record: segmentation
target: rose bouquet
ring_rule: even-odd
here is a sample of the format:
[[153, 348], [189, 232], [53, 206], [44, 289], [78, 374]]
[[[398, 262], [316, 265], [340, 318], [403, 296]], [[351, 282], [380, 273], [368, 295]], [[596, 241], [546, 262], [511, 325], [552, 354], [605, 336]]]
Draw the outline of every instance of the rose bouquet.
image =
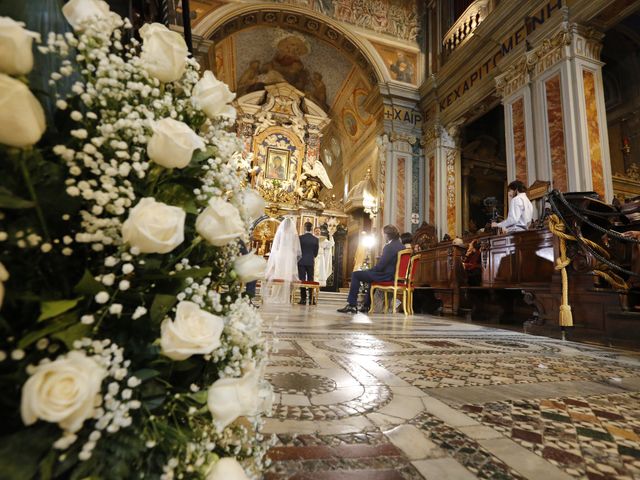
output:
[[261, 257], [239, 254], [250, 221], [261, 214], [265, 203], [242, 182], [249, 165], [236, 153], [242, 146], [228, 128], [234, 119], [233, 94], [208, 71], [201, 78], [181, 36], [156, 23], [140, 29], [142, 42], [124, 40], [129, 25], [100, 0], [70, 0], [62, 11], [76, 33], [50, 34], [38, 47], [42, 53], [61, 57], [61, 68], [50, 76], [52, 89], [62, 77], [75, 79], [70, 94], [57, 94], [56, 128], [46, 126], [44, 111], [24, 80], [33, 66], [32, 42], [39, 37], [8, 17], [0, 18], [0, 352], [0, 398], [5, 415], [0, 431], [0, 479], [67, 478], [119, 479], [136, 478], [232, 480], [260, 476], [266, 443], [260, 432], [262, 412], [270, 408], [271, 389], [263, 379], [265, 348], [260, 317], [242, 293], [242, 283], [259, 278], [265, 266]]

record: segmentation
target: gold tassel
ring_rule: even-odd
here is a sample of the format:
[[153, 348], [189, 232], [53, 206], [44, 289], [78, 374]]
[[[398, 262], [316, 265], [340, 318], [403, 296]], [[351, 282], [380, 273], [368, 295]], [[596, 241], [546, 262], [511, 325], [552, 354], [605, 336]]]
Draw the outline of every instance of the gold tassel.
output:
[[562, 282], [562, 302], [559, 313], [559, 325], [563, 327], [573, 326], [573, 321], [571, 308], [569, 304], [568, 291], [569, 286], [568, 281], [568, 275], [565, 268], [570, 264], [571, 260], [567, 258], [566, 251], [566, 240], [574, 238], [564, 233], [565, 225], [562, 223], [557, 215], [554, 214], [549, 217], [549, 228], [553, 234], [559, 237], [560, 257], [556, 259], [556, 270], [560, 270]]

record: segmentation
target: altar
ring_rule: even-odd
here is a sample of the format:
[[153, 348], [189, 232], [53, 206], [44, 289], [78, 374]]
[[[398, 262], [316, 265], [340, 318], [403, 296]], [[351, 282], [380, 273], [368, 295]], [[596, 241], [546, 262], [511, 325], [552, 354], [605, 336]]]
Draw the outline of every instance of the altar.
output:
[[[346, 234], [345, 227], [347, 215], [341, 203], [332, 192], [333, 183], [320, 155], [321, 138], [330, 121], [325, 111], [305, 94], [285, 81], [266, 86], [261, 90], [249, 93], [239, 98], [235, 103], [238, 112], [237, 131], [243, 143], [244, 156], [252, 161], [247, 180], [266, 201], [265, 215], [255, 220], [251, 228], [250, 247], [258, 254], [268, 258], [276, 230], [285, 216], [292, 217], [300, 234], [304, 232], [304, 224], [308, 222], [312, 224], [314, 234], [319, 237], [322, 246], [324, 240], [332, 245], [331, 259], [325, 263], [330, 263], [332, 273], [340, 270], [341, 248]], [[328, 287], [338, 288], [337, 275], [331, 275], [323, 281]]]

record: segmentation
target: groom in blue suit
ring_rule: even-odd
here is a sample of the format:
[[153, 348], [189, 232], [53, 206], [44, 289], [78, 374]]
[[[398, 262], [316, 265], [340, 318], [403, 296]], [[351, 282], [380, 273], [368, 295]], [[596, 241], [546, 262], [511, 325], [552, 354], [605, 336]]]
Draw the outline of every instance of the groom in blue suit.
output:
[[[386, 242], [381, 255], [377, 263], [372, 269], [367, 270], [353, 271], [351, 279], [351, 283], [346, 306], [337, 311], [341, 313], [357, 313], [357, 298], [361, 282], [366, 283], [368, 288], [370, 283], [375, 282], [390, 281], [394, 280], [398, 253], [405, 248], [399, 238], [400, 236], [398, 229], [392, 225], [386, 225], [383, 229]], [[361, 311], [368, 312], [370, 308], [370, 298], [367, 288], [364, 303]]]
[[[299, 281], [314, 281], [314, 270], [315, 258], [317, 257], [319, 249], [319, 240], [311, 232], [313, 226], [311, 222], [305, 222], [304, 227], [305, 233], [299, 237], [301, 249], [301, 257], [298, 263]], [[306, 305], [307, 301], [307, 288], [300, 288], [300, 304]]]

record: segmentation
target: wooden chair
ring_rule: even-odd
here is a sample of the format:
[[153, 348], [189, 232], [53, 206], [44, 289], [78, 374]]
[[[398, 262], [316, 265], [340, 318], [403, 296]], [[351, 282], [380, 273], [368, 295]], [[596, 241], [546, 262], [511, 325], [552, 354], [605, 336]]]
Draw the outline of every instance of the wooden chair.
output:
[[398, 293], [402, 292], [402, 301], [403, 309], [406, 315], [408, 314], [407, 303], [407, 277], [412, 257], [412, 249], [405, 249], [398, 252], [396, 267], [395, 276], [393, 281], [375, 282], [371, 283], [370, 289], [371, 305], [373, 305], [374, 292], [377, 290], [382, 290], [384, 294], [384, 308], [383, 313], [386, 313], [388, 309], [388, 302], [387, 293], [392, 292], [393, 294], [392, 298], [393, 304], [392, 310], [395, 315], [397, 309], [395, 301]]

